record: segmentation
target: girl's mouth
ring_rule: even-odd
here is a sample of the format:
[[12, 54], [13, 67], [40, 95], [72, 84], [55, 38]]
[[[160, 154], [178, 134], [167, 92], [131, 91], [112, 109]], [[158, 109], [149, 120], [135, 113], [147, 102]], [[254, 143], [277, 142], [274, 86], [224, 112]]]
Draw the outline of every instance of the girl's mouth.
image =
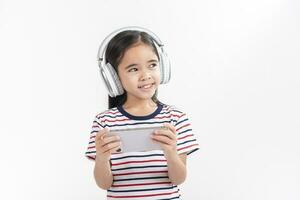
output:
[[153, 88], [151, 87], [155, 84], [153, 83], [149, 84], [147, 84], [137, 87], [140, 89], [146, 89]]

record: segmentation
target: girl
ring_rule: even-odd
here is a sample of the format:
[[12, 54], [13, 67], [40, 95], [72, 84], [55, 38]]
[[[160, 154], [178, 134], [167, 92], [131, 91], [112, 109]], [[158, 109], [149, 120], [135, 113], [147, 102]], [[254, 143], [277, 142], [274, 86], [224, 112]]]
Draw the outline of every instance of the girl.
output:
[[[160, 83], [166, 83], [170, 77], [169, 64], [158, 37], [148, 30], [136, 27], [128, 27], [119, 30], [108, 36], [101, 46], [98, 53], [103, 78], [109, 92], [109, 109], [96, 115], [93, 125], [87, 150], [85, 154], [87, 158], [95, 161], [94, 176], [97, 185], [107, 191], [107, 199], [115, 200], [119, 199], [136, 200], [158, 200], [181, 199], [178, 185], [184, 182], [187, 174], [186, 165], [186, 156], [200, 148], [192, 132], [191, 125], [186, 114], [176, 107], [161, 103], [157, 98], [157, 90]], [[162, 150], [158, 150], [138, 152], [117, 153], [121, 145], [119, 136], [108, 136], [109, 131], [121, 127], [132, 128], [145, 127], [160, 124], [168, 128], [156, 130], [150, 138], [159, 144]]]

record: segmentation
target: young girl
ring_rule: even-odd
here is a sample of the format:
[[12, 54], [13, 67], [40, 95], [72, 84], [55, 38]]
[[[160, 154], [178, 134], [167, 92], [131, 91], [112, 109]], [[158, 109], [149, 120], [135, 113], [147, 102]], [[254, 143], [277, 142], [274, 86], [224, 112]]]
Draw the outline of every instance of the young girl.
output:
[[[115, 31], [106, 38], [99, 49], [98, 56], [103, 78], [109, 93], [109, 109], [96, 115], [93, 125], [87, 150], [85, 154], [87, 158], [95, 161], [94, 176], [97, 185], [107, 191], [107, 199], [115, 200], [119, 199], [136, 200], [158, 200], [181, 199], [178, 185], [184, 182], [187, 174], [186, 163], [186, 156], [200, 148], [192, 132], [191, 124], [186, 114], [176, 107], [161, 103], [157, 98], [157, 91], [159, 84], [168, 82], [170, 77], [169, 62], [158, 37], [148, 30], [137, 27], [128, 27]], [[123, 128], [136, 128], [153, 126], [158, 124], [163, 125], [169, 129], [160, 129], [151, 134], [151, 139], [159, 144], [162, 150], [157, 150], [137, 152], [117, 153], [121, 145], [120, 137], [108, 135], [111, 130]]]

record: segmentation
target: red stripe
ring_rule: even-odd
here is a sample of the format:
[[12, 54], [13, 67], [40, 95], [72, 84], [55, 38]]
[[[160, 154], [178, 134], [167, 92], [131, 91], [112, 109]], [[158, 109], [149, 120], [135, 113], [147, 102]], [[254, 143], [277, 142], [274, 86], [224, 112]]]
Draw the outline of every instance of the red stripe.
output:
[[89, 158], [95, 160], [95, 157], [90, 156], [86, 156]]
[[178, 117], [180, 118], [186, 115], [185, 113], [180, 116]]
[[90, 136], [90, 139], [92, 139], [96, 137], [96, 135], [92, 135], [94, 136]]
[[178, 151], [188, 148], [194, 146], [198, 146], [198, 144], [194, 144], [192, 145], [191, 145], [181, 148], [178, 149]]
[[141, 195], [125, 196], [119, 196], [107, 195], [107, 197], [116, 198], [130, 198], [145, 197], [157, 196], [170, 195], [176, 193], [178, 193], [178, 191], [174, 191], [176, 192], [166, 193], [151, 194], [147, 195]]
[[179, 118], [185, 115], [186, 114], [180, 115], [182, 116], [172, 114], [171, 115], [158, 117], [158, 116], [154, 118], [157, 119], [163, 119], [173, 117], [178, 117]]
[[152, 185], [167, 184], [171, 184], [171, 182], [155, 182], [153, 183], [148, 183], [134, 184], [128, 184], [116, 185], [112, 185], [112, 187], [120, 187], [135, 186], [139, 186], [148, 185]]
[[191, 124], [185, 124], [184, 126], [180, 127], [177, 129], [175, 130], [177, 131], [181, 129], [190, 125]]
[[104, 119], [103, 122], [116, 122], [127, 121], [130, 119], [126, 118], [124, 119], [116, 119], [114, 120]]
[[158, 116], [154, 118], [157, 119], [161, 119], [170, 118], [171, 116], [170, 114], [169, 116], [164, 116], [158, 117]]
[[181, 137], [177, 138], [177, 140], [179, 140], [189, 137], [193, 136], [193, 134], [191, 134]]
[[169, 171], [146, 171], [144, 172], [133, 172], [125, 173], [115, 174], [112, 176], [116, 176], [129, 175], [140, 174], [144, 174], [159, 173], [165, 173]]
[[95, 146], [92, 146], [88, 147], [88, 149], [92, 149], [96, 147]]
[[101, 113], [98, 115], [97, 116], [98, 120], [99, 118], [100, 120], [101, 116], [105, 115], [109, 115], [110, 114], [114, 115], [120, 112], [118, 111], [113, 111], [115, 112], [112, 111], [108, 111], [110, 112]]
[[139, 163], [154, 162], [164, 162], [167, 160], [163, 159], [165, 160], [154, 160], [140, 161], [133, 161], [123, 162], [112, 164], [112, 166], [122, 165], [123, 164], [135, 163]]
[[186, 114], [184, 114], [180, 115], [182, 116], [172, 114], [172, 116], [179, 117], [180, 118]]

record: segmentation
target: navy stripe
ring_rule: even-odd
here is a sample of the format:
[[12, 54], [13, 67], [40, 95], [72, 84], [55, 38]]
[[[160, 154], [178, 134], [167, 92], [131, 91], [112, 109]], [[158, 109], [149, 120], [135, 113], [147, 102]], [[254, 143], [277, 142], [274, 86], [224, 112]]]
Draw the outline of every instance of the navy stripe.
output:
[[152, 119], [160, 113], [163, 107], [163, 105], [161, 104], [157, 104], [157, 106], [156, 110], [152, 113], [148, 115], [144, 116], [139, 116], [133, 115], [127, 112], [123, 107], [124, 106], [118, 106], [117, 108], [121, 114], [122, 113], [125, 116], [129, 118], [129, 119], [138, 120], [147, 120]]
[[183, 120], [176, 123], [175, 126], [176, 126], [181, 123], [188, 120], [187, 118]]
[[99, 122], [95, 121], [92, 122], [95, 123], [99, 125], [99, 126], [103, 128], [103, 127]]
[[91, 133], [92, 134], [99, 131], [100, 130], [95, 130], [91, 131]]
[[196, 141], [196, 139], [192, 139], [194, 140], [190, 140], [177, 144], [179, 146], [186, 143]]
[[155, 124], [160, 124], [167, 123], [170, 121], [160, 121], [156, 122], [140, 122], [129, 124], [128, 123], [124, 124], [119, 124], [107, 125], [105, 126], [111, 127], [126, 126], [136, 125], [140, 125]]
[[167, 176], [163, 176], [161, 177], [149, 177], [135, 178], [121, 179], [114, 179], [114, 182], [126, 181], [139, 180], [155, 179], [157, 179], [170, 178]]
[[192, 129], [188, 129], [184, 131], [178, 133], [178, 136], [186, 132], [191, 131], [192, 131]]
[[86, 152], [86, 155], [94, 153], [96, 153], [96, 151], [90, 151]]
[[158, 199], [161, 200], [168, 200], [179, 199], [181, 195], [179, 195], [179, 196], [171, 198], [165, 199]]
[[91, 141], [91, 142], [88, 143], [91, 144], [95, 143], [95, 141]]
[[194, 152], [200, 149], [198, 148], [195, 149], [187, 153], [187, 155], [189, 155]]
[[143, 157], [160, 156], [164, 156], [164, 154], [151, 154], [147, 155], [138, 155], [126, 156], [115, 158], [111, 158], [111, 160], [117, 160], [127, 158]]
[[170, 186], [172, 187], [158, 188], [145, 189], [131, 190], [108, 190], [106, 191], [113, 192], [138, 192], [147, 191], [162, 190], [172, 189], [176, 187], [177, 186]]
[[[112, 118], [113, 119], [119, 117], [123, 117], [125, 116], [121, 114], [117, 115], [110, 115], [106, 114], [100, 117], [102, 118], [107, 117], [108, 118]], [[117, 113], [116, 112], [116, 114], [117, 114]], [[104, 119], [103, 118], [103, 120], [104, 120]]]
[[184, 113], [181, 111], [179, 111], [175, 109], [171, 110], [174, 112], [176, 112], [182, 114]]
[[111, 171], [117, 171], [130, 169], [145, 168], [153, 168], [151, 167], [156, 168], [163, 168], [168, 166], [166, 165], [155, 165], [153, 166], [144, 166], [130, 167], [115, 169], [111, 169]]
[[[101, 118], [104, 118], [105, 117], [113, 119], [119, 117], [124, 117], [124, 115], [117, 113], [115, 115], [111, 114], [112, 115], [106, 114], [102, 115]], [[168, 115], [171, 113], [169, 112], [162, 112], [157, 115], [158, 116], [166, 114]], [[165, 116], [168, 117], [170, 116]]]

